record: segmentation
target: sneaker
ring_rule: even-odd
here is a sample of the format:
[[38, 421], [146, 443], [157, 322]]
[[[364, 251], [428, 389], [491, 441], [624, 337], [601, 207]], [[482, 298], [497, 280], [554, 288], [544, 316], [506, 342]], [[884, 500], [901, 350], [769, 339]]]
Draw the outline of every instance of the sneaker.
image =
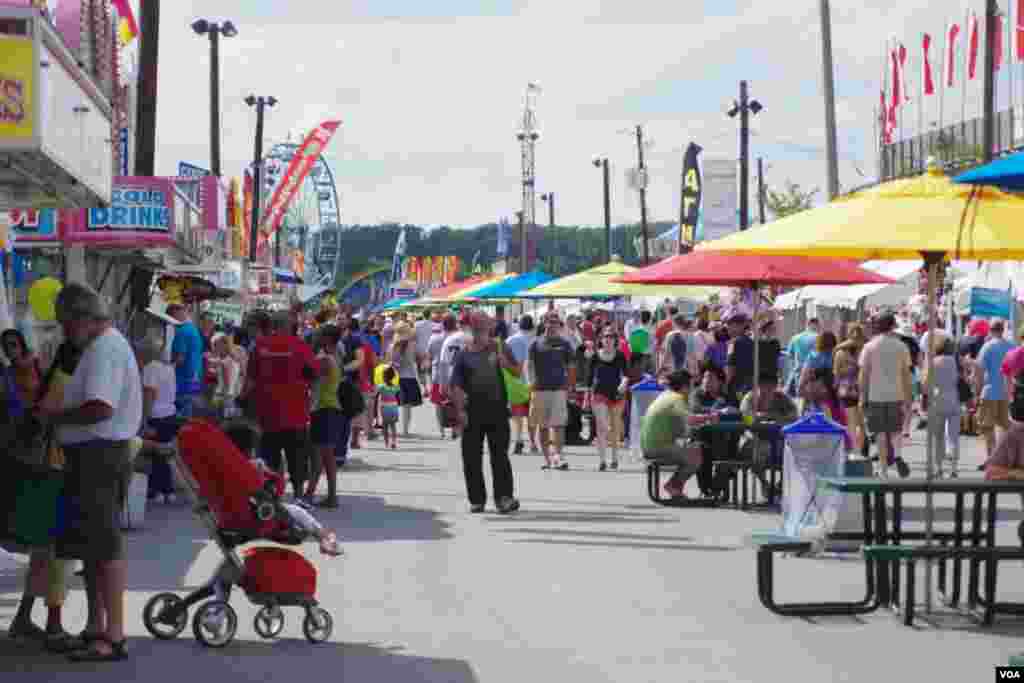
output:
[[545, 470], [549, 470], [553, 468], [552, 464], [548, 463], [545, 462], [540, 469]]
[[902, 457], [896, 458], [895, 464], [898, 473], [901, 478], [905, 478], [909, 477], [910, 473], [910, 469], [909, 467]]
[[393, 442], [393, 443], [390, 444], [390, 448], [393, 450], [397, 449], [397, 444]]
[[485, 512], [485, 504], [474, 504], [470, 506], [470, 513], [477, 514]]
[[163, 502], [168, 505], [175, 504], [177, 501], [176, 495], [172, 493], [170, 494], [165, 494], [163, 498]]
[[557, 469], [564, 471], [570, 470], [569, 469], [569, 463], [565, 461], [562, 461], [557, 465]]
[[46, 631], [29, 620], [19, 622], [12, 622], [8, 631], [8, 636], [13, 639], [45, 640], [46, 636]]
[[530, 449], [530, 455], [532, 456], [536, 456], [541, 454], [540, 450], [539, 449], [536, 445], [531, 444]]
[[311, 498], [305, 497], [294, 497], [293, 500], [294, 504], [295, 504], [307, 511], [312, 510], [313, 504]]
[[499, 513], [505, 515], [518, 511], [520, 508], [520, 504], [518, 500], [512, 497], [507, 497], [499, 500], [496, 506]]
[[522, 441], [517, 441], [513, 450], [514, 455], [523, 455], [524, 451], [524, 445]]
[[605, 462], [601, 462], [598, 467], [598, 471], [603, 472], [607, 471], [607, 465]]
[[617, 460], [613, 460], [610, 466], [611, 470], [615, 471], [619, 469], [619, 463]]

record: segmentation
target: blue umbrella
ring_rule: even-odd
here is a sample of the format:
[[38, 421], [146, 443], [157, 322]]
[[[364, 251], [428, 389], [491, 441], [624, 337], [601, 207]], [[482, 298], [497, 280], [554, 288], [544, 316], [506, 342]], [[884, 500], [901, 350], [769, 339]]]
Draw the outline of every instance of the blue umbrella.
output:
[[500, 281], [476, 291], [471, 297], [475, 299], [505, 299], [514, 298], [521, 293], [553, 280], [554, 277], [541, 271], [534, 271]]
[[953, 178], [953, 182], [966, 184], [981, 185], [991, 185], [1004, 190], [1013, 190], [1020, 191], [1024, 190], [1024, 152], [1018, 152], [965, 172]]

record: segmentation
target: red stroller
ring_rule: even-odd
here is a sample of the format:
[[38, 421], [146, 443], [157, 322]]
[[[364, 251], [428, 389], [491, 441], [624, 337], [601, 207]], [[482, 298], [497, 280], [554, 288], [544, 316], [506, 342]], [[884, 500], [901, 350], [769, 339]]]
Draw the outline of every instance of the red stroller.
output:
[[255, 631], [263, 638], [270, 639], [279, 635], [284, 625], [283, 606], [304, 607], [303, 631], [309, 642], [318, 643], [328, 640], [333, 630], [333, 618], [315, 600], [317, 572], [314, 566], [299, 553], [283, 548], [262, 547], [243, 551], [241, 558], [235, 548], [255, 540], [268, 540], [289, 545], [299, 545], [309, 534], [296, 525], [281, 501], [285, 482], [275, 473], [264, 471], [242, 454], [225, 434], [211, 423], [195, 420], [185, 425], [178, 434], [176, 456], [173, 461], [195, 504], [195, 510], [224, 554], [224, 561], [209, 582], [183, 599], [173, 593], [161, 593], [150, 599], [144, 607], [143, 618], [147, 630], [158, 639], [174, 639], [187, 625], [189, 608], [206, 600], [193, 615], [192, 626], [195, 637], [207, 647], [224, 647], [232, 641], [237, 631], [238, 615], [228, 602], [232, 587], [239, 585], [252, 603], [262, 606], [254, 620]]

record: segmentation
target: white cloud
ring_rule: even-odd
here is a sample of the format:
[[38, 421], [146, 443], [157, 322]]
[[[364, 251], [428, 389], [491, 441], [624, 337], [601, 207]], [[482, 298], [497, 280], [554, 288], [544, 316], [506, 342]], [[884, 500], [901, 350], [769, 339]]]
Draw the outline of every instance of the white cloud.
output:
[[[268, 144], [335, 116], [345, 123], [330, 148], [346, 223], [370, 223], [385, 219], [431, 224], [473, 225], [513, 214], [519, 203], [519, 151], [515, 138], [526, 82], [541, 81], [538, 116], [543, 136], [537, 150], [538, 191], [555, 191], [559, 223], [599, 224], [602, 220], [599, 172], [589, 164], [595, 153], [613, 158], [613, 218], [617, 223], [638, 221], [637, 200], [625, 187], [625, 169], [636, 161], [634, 140], [616, 132], [642, 122], [651, 140], [649, 200], [652, 220], [674, 218], [681, 151], [691, 139], [705, 146], [707, 156], [735, 156], [737, 124], [723, 115], [741, 77], [750, 72], [752, 94], [765, 102], [766, 111], [754, 120], [753, 154], [771, 154], [771, 182], [791, 178], [807, 186], [824, 186], [824, 142], [817, 2], [740, 2], [737, 16], [702, 15], [697, 2], [590, 0], [508, 3], [517, 13], [500, 17], [418, 17], [413, 21], [371, 17], [368, 6], [385, 16], [387, 3], [274, 2], [252, 19], [233, 2], [164, 2], [158, 122], [159, 172], [173, 173], [178, 159], [202, 163], [208, 160], [208, 57], [206, 44], [187, 27], [199, 13], [226, 12], [239, 26], [240, 36], [222, 43], [223, 168], [236, 174], [252, 158], [254, 115], [241, 100], [248, 92], [276, 96], [281, 103], [266, 116]], [[862, 184], [850, 160], [868, 171], [874, 167], [871, 139], [885, 36], [900, 34], [915, 57], [921, 29], [941, 37], [944, 18], [933, 0], [905, 0], [901, 3], [833, 1], [842, 181], [847, 186]], [[951, 14], [963, 12], [958, 3], [944, 3]]]

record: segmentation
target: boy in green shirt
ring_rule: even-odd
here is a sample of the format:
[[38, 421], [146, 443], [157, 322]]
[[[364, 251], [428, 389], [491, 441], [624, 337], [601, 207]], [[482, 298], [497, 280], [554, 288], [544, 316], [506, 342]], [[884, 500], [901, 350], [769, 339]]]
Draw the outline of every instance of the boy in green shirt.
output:
[[700, 452], [699, 448], [688, 448], [683, 445], [691, 426], [699, 426], [715, 419], [715, 415], [691, 415], [688, 406], [688, 392], [691, 380], [689, 373], [680, 369], [667, 377], [668, 387], [649, 407], [641, 422], [640, 441], [644, 459], [657, 460], [680, 465], [665, 487], [666, 492], [675, 497], [682, 496], [686, 481], [699, 470], [702, 460], [692, 461], [693, 457]]

